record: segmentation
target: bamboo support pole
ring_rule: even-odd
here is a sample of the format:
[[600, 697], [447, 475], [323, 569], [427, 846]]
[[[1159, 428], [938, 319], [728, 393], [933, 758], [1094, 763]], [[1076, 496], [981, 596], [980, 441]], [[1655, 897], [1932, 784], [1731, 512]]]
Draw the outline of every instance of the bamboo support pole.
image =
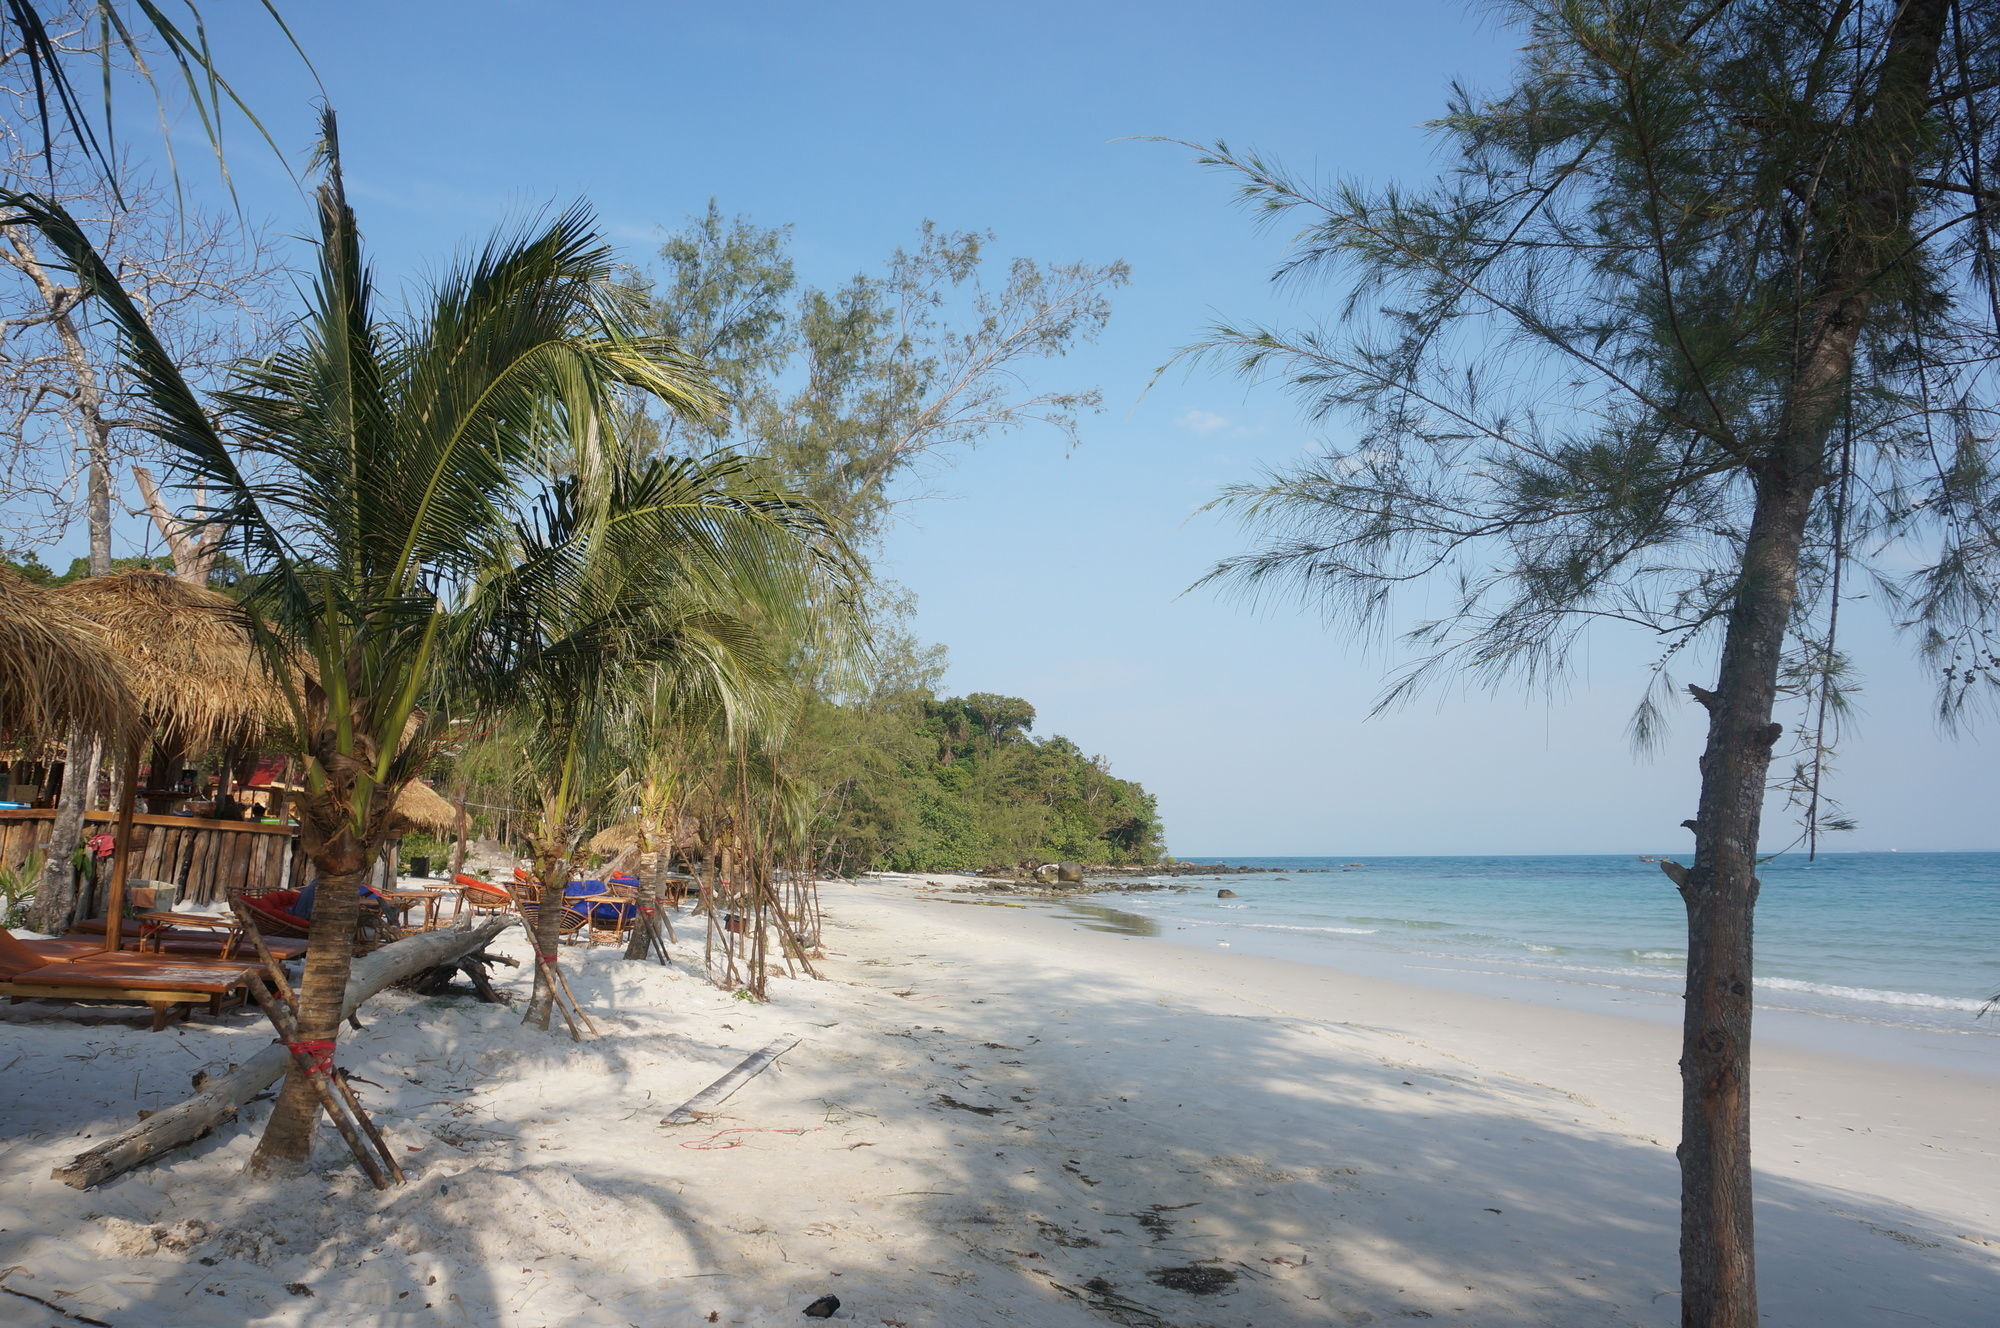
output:
[[127, 744], [124, 766], [124, 779], [120, 792], [120, 801], [113, 871], [107, 898], [106, 951], [119, 951], [122, 947], [122, 920], [131, 853], [138, 778], [140, 743], [136, 737]]
[[[99, 1143], [52, 1172], [53, 1177], [76, 1189], [87, 1189], [136, 1168], [165, 1153], [204, 1136], [281, 1077], [293, 1059], [282, 1046], [265, 1047], [236, 1068], [203, 1082], [193, 1098], [157, 1112], [133, 1127]], [[435, 931], [386, 947], [356, 961], [344, 998], [343, 1014], [351, 1016], [365, 1001], [384, 988], [423, 969], [484, 947], [513, 920], [493, 917], [475, 927]]]
[[[311, 1084], [323, 1110], [333, 1123], [373, 1186], [378, 1190], [390, 1189], [391, 1181], [379, 1160], [371, 1154], [353, 1122], [349, 1120], [330, 1081], [331, 1073], [321, 1073], [312, 1054], [304, 1050], [294, 1050], [288, 1045], [286, 1049], [294, 1064]], [[273, 1024], [286, 1045], [297, 1042], [297, 1028], [289, 1010], [258, 983], [251, 983], [250, 989], [252, 996]]]

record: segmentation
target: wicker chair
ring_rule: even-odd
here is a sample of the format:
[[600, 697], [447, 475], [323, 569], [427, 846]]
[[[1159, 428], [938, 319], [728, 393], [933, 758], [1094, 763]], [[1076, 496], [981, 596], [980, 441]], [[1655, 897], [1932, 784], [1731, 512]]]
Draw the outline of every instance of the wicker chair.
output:
[[516, 902], [515, 897], [502, 887], [464, 874], [454, 876], [454, 882], [460, 889], [460, 896], [465, 907], [470, 909], [476, 916], [513, 911]]
[[[542, 888], [531, 872], [521, 866], [514, 869], [513, 905], [531, 936], [536, 927], [541, 907]], [[587, 929], [590, 920], [583, 912], [568, 906], [565, 901], [558, 923], [558, 940], [569, 940]]]
[[[568, 940], [587, 930], [589, 923], [588, 917], [577, 909], [564, 906], [558, 921], [558, 940]], [[517, 899], [515, 907], [531, 935], [538, 924], [539, 914], [542, 906], [538, 900]]]
[[597, 903], [589, 909], [588, 926], [588, 941], [590, 945], [621, 942], [636, 927], [639, 918], [638, 905], [639, 893], [636, 887], [626, 885], [606, 884], [604, 894], [615, 897], [616, 903]]

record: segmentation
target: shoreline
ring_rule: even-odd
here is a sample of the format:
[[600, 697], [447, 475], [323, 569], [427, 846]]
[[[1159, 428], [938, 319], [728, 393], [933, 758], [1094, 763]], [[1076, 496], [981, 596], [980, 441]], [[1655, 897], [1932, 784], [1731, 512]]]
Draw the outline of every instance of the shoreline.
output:
[[[1414, 950], [1390, 951], [1328, 945], [1308, 957], [1298, 957], [1311, 946], [1263, 938], [1252, 931], [1248, 938], [1221, 944], [1239, 955], [1333, 971], [1424, 989], [1455, 992], [1463, 996], [1520, 1000], [1554, 1010], [1579, 1010], [1679, 1030], [1682, 1014], [1681, 993], [1597, 980], [1589, 970], [1554, 970], [1476, 962]], [[2000, 1027], [1967, 1025], [1956, 1030], [1914, 1025], [1885, 1018], [1782, 1006], [1760, 998], [1755, 1005], [1755, 1052], [1779, 1046], [1810, 1052], [1825, 1052], [1892, 1066], [1919, 1066], [1980, 1079], [2000, 1089]], [[1093, 907], [1126, 912], [1095, 897], [1073, 900], [1042, 898], [1025, 901], [1030, 910], [1063, 909], [1081, 913]], [[1163, 929], [1143, 938], [1198, 953], [1213, 953], [1213, 945]], [[1091, 930], [1115, 931], [1080, 919], [1057, 918]], [[1133, 912], [1132, 916], [1161, 927], [1159, 920]]]
[[[393, 994], [342, 1047], [373, 1114], [404, 1157], [410, 1184], [375, 1195], [322, 1135], [322, 1172], [295, 1184], [252, 1181], [242, 1172], [268, 1104], [164, 1161], [86, 1193], [47, 1176], [87, 1142], [185, 1094], [192, 1070], [268, 1041], [252, 1020], [151, 1035], [124, 1015], [86, 1023], [18, 1013], [0, 1021], [0, 1265], [7, 1285], [120, 1328], [428, 1324], [603, 1325], [786, 1323], [822, 1294], [843, 1300], [833, 1323], [1193, 1328], [1451, 1319], [1488, 1328], [1672, 1328], [1677, 1207], [1673, 1035], [1643, 1022], [1098, 933], [1018, 907], [983, 907], [877, 881], [824, 883], [828, 981], [776, 978], [768, 1005], [741, 1002], [689, 970], [700, 940], [683, 931], [675, 968], [623, 963], [605, 947], [571, 956], [572, 982], [606, 1035], [581, 1045], [521, 1030], [516, 1010]], [[1765, 1322], [1802, 1328], [1978, 1322], [2000, 1298], [2000, 1151], [1984, 1130], [1987, 1085], [1920, 1069], [1891, 1075], [1851, 1058], [1781, 1050], [1762, 1056], [1757, 1089], [1760, 1250]], [[662, 1115], [778, 1036], [803, 1040], [700, 1123], [664, 1128]], [[0, 1323], [46, 1328], [50, 1313], [31, 1301], [0, 1295]], [[510, 931], [495, 948], [523, 957], [527, 942]]]
[[[1373, 898], [1356, 898], [1344, 882], [1335, 894], [1301, 893], [1285, 879], [1302, 879], [1303, 868], [1287, 863], [1260, 868], [1266, 878], [1220, 906], [1205, 899], [1214, 887], [1238, 884], [1220, 876], [1198, 884], [1095, 880], [1081, 887], [999, 886], [960, 874], [879, 874], [878, 879], [945, 881], [975, 897], [995, 895], [1065, 915], [1092, 916], [1082, 925], [1111, 932], [1128, 931], [1200, 950], [1232, 950], [1486, 996], [1522, 996], [1551, 1006], [1588, 1008], [1677, 1027], [1681, 1020], [1683, 923], [1679, 916], [1634, 914], [1613, 863], [1596, 889], [1610, 889], [1607, 930], [1538, 927], [1474, 903], [1461, 915], [1434, 894], [1440, 881], [1419, 876], [1410, 887], [1418, 911], [1406, 915], [1376, 887]], [[1866, 1055], [1884, 1061], [1979, 1073], [2000, 1083], [2000, 1017], [1989, 1017], [1983, 988], [1965, 979], [1986, 957], [1957, 953], [1953, 981], [1930, 986], [1930, 972], [1909, 969], [1916, 950], [1902, 941], [1895, 971], [1857, 958], [1854, 918], [1813, 920], [1814, 934], [1780, 910], [1774, 938], [1762, 948], [1756, 1012], [1759, 1041]], [[1795, 882], [1790, 879], [1774, 904], [1781, 909], [1800, 908]], [[1452, 859], [1406, 859], [1366, 865], [1453, 863]], [[1823, 962], [1821, 956], [1844, 948], [1846, 962]], [[1603, 855], [1570, 855], [1578, 861], [1599, 863]], [[1328, 903], [1341, 894], [1352, 900], [1345, 909]], [[1499, 859], [1463, 859], [1478, 868]]]
[[[1754, 1097], [1761, 1256], [1767, 1321], [1803, 1325], [1884, 1322], [1879, 1306], [1894, 1305], [1899, 1318], [1946, 1324], [1978, 1321], [1970, 1299], [1956, 1317], [1889, 1293], [1894, 1282], [1945, 1284], [1954, 1279], [1893, 1266], [1899, 1261], [1887, 1245], [1944, 1252], [1984, 1265], [1987, 1296], [2000, 1295], [2000, 1146], [1985, 1126], [1993, 1083], [1984, 1066], [1954, 1068], [1775, 1040], [1759, 1040]], [[1175, 993], [1233, 1021], [1293, 1020], [1318, 1030], [1376, 1036], [1436, 1058], [1451, 1079], [1487, 1088], [1500, 1099], [1535, 1090], [1551, 1094], [1527, 1114], [1545, 1128], [1567, 1127], [1645, 1150], [1635, 1162], [1652, 1177], [1645, 1195], [1623, 1194], [1599, 1216], [1623, 1229], [1646, 1220], [1658, 1225], [1650, 1250], [1626, 1252], [1671, 1289], [1678, 1190], [1672, 1147], [1679, 1131], [1678, 1024], [1513, 995], [1467, 992], [1279, 958], [1216, 951], [1172, 938], [1109, 935], [1035, 908], [972, 908], [906, 891], [907, 905], [949, 915], [955, 929], [1134, 980], [1167, 983]], [[1576, 1175], [1558, 1168], [1541, 1179], [1561, 1191]], [[1489, 1309], [1494, 1323], [1538, 1322]]]

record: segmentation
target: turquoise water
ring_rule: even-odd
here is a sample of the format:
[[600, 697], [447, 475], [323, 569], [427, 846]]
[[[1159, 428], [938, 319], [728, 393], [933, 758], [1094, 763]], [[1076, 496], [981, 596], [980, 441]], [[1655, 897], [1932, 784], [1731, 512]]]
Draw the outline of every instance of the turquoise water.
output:
[[[1673, 998], [1685, 973], [1685, 915], [1678, 896], [1655, 864], [1620, 856], [1288, 858], [1189, 858], [1264, 869], [1248, 875], [1159, 879], [1191, 891], [1121, 894], [1116, 907], [1149, 919], [1171, 940], [1336, 965], [1495, 974], [1630, 997]], [[1780, 857], [1764, 864], [1757, 922], [1759, 1006], [1833, 1019], [2000, 1039], [2000, 1009], [1980, 1017], [1981, 1008], [2000, 988], [2000, 853], [1886, 853]], [[1235, 889], [1239, 898], [1217, 899], [1216, 888]]]

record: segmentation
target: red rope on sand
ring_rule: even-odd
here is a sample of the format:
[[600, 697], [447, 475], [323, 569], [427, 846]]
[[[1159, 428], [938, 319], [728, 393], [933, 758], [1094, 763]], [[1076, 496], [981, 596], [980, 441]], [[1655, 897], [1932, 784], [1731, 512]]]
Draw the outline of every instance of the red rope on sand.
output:
[[680, 1148], [701, 1151], [718, 1151], [742, 1146], [742, 1140], [718, 1144], [714, 1141], [733, 1134], [765, 1132], [793, 1135], [816, 1132], [817, 1128], [779, 1128], [741, 1127], [722, 1131], [703, 1140], [681, 1143]]
[[336, 1044], [333, 1040], [308, 1040], [283, 1043], [289, 1052], [310, 1057], [311, 1063], [303, 1069], [307, 1075], [322, 1074], [330, 1075], [334, 1067], [334, 1055]]

